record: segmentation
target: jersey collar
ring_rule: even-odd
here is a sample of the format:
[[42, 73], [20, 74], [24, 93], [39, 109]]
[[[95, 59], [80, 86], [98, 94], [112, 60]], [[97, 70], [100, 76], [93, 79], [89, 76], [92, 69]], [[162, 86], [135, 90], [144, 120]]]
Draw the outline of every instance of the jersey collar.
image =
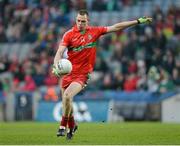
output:
[[73, 28], [73, 29], [75, 32], [79, 32], [82, 34], [84, 34], [88, 29], [89, 31], [89, 26], [87, 26], [85, 31], [83, 33], [82, 31], [81, 33], [78, 29], [76, 24]]

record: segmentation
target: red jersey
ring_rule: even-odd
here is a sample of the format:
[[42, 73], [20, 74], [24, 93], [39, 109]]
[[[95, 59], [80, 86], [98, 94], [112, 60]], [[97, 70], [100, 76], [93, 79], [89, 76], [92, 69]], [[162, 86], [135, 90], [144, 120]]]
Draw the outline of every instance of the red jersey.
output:
[[96, 27], [88, 26], [85, 31], [86, 32], [80, 33], [80, 32], [77, 27], [78, 26], [74, 26], [74, 27], [65, 33], [60, 44], [61, 45], [66, 46], [68, 49], [68, 58], [71, 62], [73, 67], [71, 74], [86, 74], [93, 71], [94, 66], [96, 57], [96, 42], [99, 37], [107, 32], [107, 27]]

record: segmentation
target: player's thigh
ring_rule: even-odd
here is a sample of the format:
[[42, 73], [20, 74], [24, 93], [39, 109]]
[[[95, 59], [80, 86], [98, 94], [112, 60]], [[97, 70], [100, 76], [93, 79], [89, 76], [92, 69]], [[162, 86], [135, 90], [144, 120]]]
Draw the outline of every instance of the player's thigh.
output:
[[77, 82], [73, 82], [64, 90], [63, 97], [65, 97], [72, 98], [80, 92], [83, 88], [81, 84]]

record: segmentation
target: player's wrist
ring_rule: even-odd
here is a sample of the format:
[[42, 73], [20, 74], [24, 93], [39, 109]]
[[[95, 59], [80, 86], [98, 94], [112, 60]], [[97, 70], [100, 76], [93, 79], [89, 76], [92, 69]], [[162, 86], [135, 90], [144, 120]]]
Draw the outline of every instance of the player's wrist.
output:
[[141, 17], [137, 19], [137, 23], [139, 24], [143, 24], [145, 21], [145, 17]]
[[139, 19], [135, 20], [137, 21], [137, 24], [141, 24], [140, 23]]

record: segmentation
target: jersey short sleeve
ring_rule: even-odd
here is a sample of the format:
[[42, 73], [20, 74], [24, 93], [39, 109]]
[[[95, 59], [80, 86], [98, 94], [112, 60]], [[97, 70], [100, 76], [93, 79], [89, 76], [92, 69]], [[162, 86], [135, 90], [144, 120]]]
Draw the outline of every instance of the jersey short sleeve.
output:
[[96, 26], [96, 29], [98, 33], [98, 37], [99, 37], [107, 32], [107, 27], [102, 26], [98, 26], [97, 28]]
[[60, 44], [60, 45], [68, 47], [70, 42], [70, 37], [71, 37], [69, 32], [66, 32], [63, 36], [61, 41]]

